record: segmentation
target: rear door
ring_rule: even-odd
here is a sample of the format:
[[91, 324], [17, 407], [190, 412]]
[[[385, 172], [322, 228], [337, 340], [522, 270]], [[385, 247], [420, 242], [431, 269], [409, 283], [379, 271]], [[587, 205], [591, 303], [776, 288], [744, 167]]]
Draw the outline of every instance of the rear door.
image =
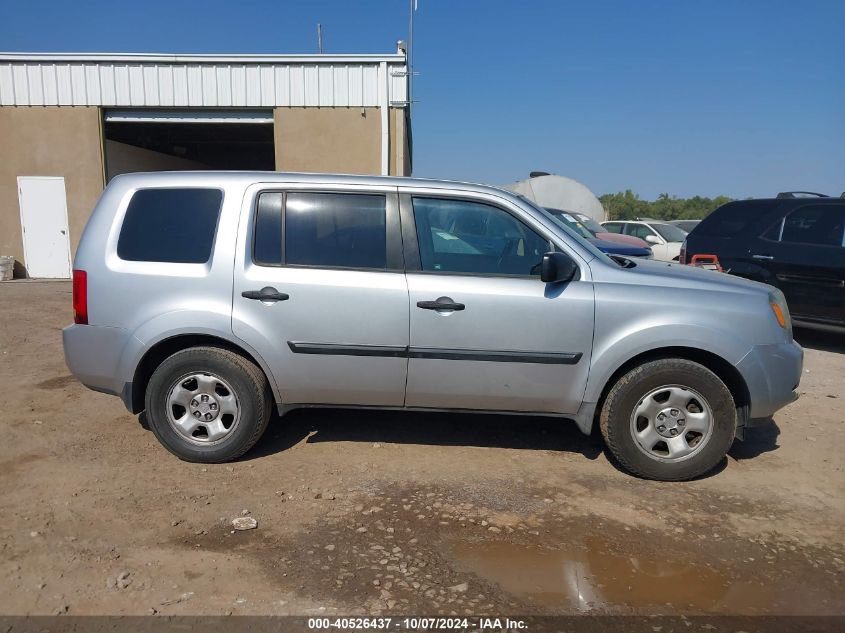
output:
[[474, 194], [444, 196], [436, 190], [400, 190], [410, 305], [410, 341], [406, 406], [413, 407], [563, 413], [576, 413], [582, 401], [590, 361], [594, 318], [594, 291], [584, 264], [580, 280], [548, 285], [539, 280], [539, 266], [543, 254], [554, 248], [551, 235], [497, 197]]
[[249, 213], [240, 225], [234, 285], [233, 332], [261, 354], [270, 366], [285, 405], [318, 404], [393, 406], [403, 405], [407, 365], [408, 327], [408, 293], [403, 268], [396, 187], [334, 188], [255, 186], [248, 193]]
[[770, 281], [784, 292], [791, 312], [796, 318], [840, 325], [845, 323], [845, 202], [831, 202], [822, 203], [816, 202], [800, 206], [789, 213], [772, 227], [758, 241], [751, 257], [771, 273]]

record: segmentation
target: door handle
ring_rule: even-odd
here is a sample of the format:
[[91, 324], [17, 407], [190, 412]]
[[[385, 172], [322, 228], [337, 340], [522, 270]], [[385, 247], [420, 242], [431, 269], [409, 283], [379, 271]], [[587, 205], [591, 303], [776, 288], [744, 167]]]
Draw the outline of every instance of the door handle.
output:
[[284, 301], [289, 299], [289, 294], [281, 292], [272, 287], [268, 286], [258, 290], [248, 290], [241, 293], [242, 297], [253, 300], [268, 301]]
[[756, 254], [751, 256], [753, 259], [770, 261], [774, 259], [774, 257], [769, 255]]
[[447, 311], [461, 311], [465, 309], [465, 305], [462, 303], [455, 302], [449, 297], [440, 297], [434, 301], [417, 301], [417, 307], [428, 310]]

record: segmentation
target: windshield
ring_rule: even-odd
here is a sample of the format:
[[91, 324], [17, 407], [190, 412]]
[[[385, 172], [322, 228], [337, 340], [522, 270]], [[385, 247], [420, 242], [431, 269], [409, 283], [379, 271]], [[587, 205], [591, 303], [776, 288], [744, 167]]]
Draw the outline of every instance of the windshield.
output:
[[687, 233], [681, 229], [673, 225], [667, 224], [652, 223], [650, 226], [662, 236], [667, 242], [682, 242], [685, 240]]
[[598, 258], [607, 258], [608, 256], [596, 247], [578, 232], [574, 229], [564, 220], [556, 217], [554, 213], [547, 210], [535, 204], [531, 201], [524, 197], [520, 196], [520, 200], [525, 204], [536, 210], [538, 213], [552, 221], [554, 225], [558, 227], [585, 249]]
[[583, 237], [590, 240], [596, 236], [582, 223], [573, 215], [567, 212], [556, 209], [549, 208], [545, 208], [546, 211], [550, 213], [555, 221], [559, 224], [562, 222], [577, 232]]
[[584, 214], [580, 213], [576, 213], [572, 215], [577, 218], [587, 229], [593, 233], [598, 233], [607, 232], [607, 230], [603, 227], [594, 219]]

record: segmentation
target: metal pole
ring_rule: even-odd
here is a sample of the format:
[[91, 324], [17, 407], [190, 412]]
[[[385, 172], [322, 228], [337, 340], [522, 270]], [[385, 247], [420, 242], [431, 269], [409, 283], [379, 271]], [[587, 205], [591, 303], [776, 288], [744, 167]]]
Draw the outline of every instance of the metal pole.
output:
[[412, 63], [413, 59], [413, 29], [414, 15], [416, 8], [417, 0], [410, 0], [409, 11], [409, 30], [408, 39], [407, 58], [406, 62], [408, 75], [408, 115], [410, 119], [413, 100], [412, 95], [413, 71], [413, 67]]
[[322, 31], [322, 27], [321, 23], [318, 23], [317, 26], [318, 51], [321, 55], [323, 52], [323, 44]]

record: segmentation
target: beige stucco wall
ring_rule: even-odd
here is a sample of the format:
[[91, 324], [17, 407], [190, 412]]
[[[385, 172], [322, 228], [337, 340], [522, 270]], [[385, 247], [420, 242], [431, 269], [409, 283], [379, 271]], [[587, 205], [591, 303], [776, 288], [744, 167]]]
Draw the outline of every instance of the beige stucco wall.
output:
[[401, 108], [390, 108], [390, 168], [390, 175], [403, 176], [411, 176], [411, 170], [409, 144], [405, 115], [405, 110]]
[[17, 183], [17, 176], [61, 176], [65, 178], [71, 248], [74, 253], [82, 231], [92, 209], [103, 189], [103, 180], [100, 111], [95, 107], [0, 107], [0, 225], [0, 255], [13, 255], [16, 259], [16, 277], [22, 274], [23, 249]]
[[274, 112], [274, 132], [276, 169], [282, 171], [325, 172], [364, 174], [379, 174], [381, 170], [381, 129], [380, 116], [378, 108], [276, 108]]

